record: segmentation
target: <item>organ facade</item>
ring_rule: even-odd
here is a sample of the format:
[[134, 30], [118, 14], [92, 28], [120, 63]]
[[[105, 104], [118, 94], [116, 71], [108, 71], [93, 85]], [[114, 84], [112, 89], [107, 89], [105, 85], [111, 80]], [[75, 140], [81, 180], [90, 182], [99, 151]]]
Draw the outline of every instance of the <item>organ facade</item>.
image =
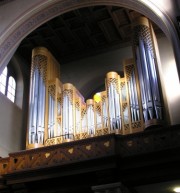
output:
[[133, 27], [134, 34], [133, 37], [133, 58], [125, 59], [123, 64], [124, 76], [122, 77], [115, 71], [108, 72], [105, 76], [105, 90], [99, 93], [95, 93], [93, 98], [85, 100], [82, 95], [72, 83], [66, 83], [62, 84], [60, 80], [60, 65], [46, 48], [42, 47], [35, 48], [32, 53], [31, 79], [30, 88], [29, 111], [26, 145], [27, 149], [58, 144], [74, 140], [86, 139], [86, 138], [114, 133], [118, 135], [124, 135], [142, 131], [150, 126], [155, 125], [163, 124], [163, 105], [161, 93], [161, 89], [157, 67], [157, 60], [155, 43], [155, 39], [152, 26], [148, 19], [142, 17], [137, 21]]

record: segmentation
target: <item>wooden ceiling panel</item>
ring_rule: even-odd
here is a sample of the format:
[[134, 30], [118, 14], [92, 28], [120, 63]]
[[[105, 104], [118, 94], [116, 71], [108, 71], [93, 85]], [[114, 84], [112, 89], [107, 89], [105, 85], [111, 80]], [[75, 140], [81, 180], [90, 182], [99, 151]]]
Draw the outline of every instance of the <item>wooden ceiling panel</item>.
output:
[[120, 40], [121, 37], [119, 35], [115, 27], [114, 28], [114, 24], [112, 20], [113, 19], [107, 19], [109, 20], [104, 20], [100, 22], [99, 23], [100, 28], [101, 28], [103, 33], [106, 38], [108, 43], [112, 43], [112, 42]]
[[[59, 16], [49, 21], [38, 28], [26, 37], [21, 43], [17, 51], [20, 55], [26, 59], [29, 64], [31, 63], [31, 57], [29, 57], [29, 50], [36, 46], [43, 46], [47, 47], [50, 51], [62, 65], [68, 62], [72, 62], [73, 60], [80, 59], [85, 57], [107, 52], [115, 48], [130, 45], [131, 39], [131, 25], [134, 20], [141, 15], [141, 14], [134, 11], [119, 7], [105, 6], [95, 6], [93, 7], [87, 7], [72, 11]], [[162, 31], [155, 25], [157, 34], [162, 34]], [[26, 47], [28, 49], [23, 49]]]

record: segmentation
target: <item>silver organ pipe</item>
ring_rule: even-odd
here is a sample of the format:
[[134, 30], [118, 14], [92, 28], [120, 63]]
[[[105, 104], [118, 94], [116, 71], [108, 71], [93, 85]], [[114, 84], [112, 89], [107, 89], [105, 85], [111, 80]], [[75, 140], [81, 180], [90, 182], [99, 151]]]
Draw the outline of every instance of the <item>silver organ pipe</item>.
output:
[[60, 116], [61, 114], [61, 105], [59, 100], [58, 99], [57, 110], [57, 115]]
[[30, 88], [29, 108], [29, 118], [28, 122], [29, 127], [28, 134], [27, 140], [28, 138], [27, 144], [30, 146], [34, 146], [34, 144], [37, 144], [37, 146], [41, 146], [44, 142], [44, 137], [45, 121], [44, 116], [45, 118], [45, 83], [43, 73], [46, 69], [46, 57], [42, 55], [39, 55], [34, 57], [33, 56], [31, 73]]
[[49, 96], [48, 108], [49, 106], [48, 111], [48, 137], [50, 138], [54, 137], [54, 131], [55, 119], [54, 115], [55, 107], [55, 102], [54, 98], [50, 92], [48, 96]]
[[146, 97], [145, 92], [145, 87], [143, 79], [143, 75], [141, 67], [140, 59], [140, 55], [138, 47], [137, 47], [136, 51], [137, 57], [137, 61], [136, 59], [137, 65], [138, 73], [140, 85], [141, 87], [140, 91], [141, 93], [141, 97], [143, 112], [143, 116], [145, 121], [146, 121], [148, 120], [147, 109]]
[[[112, 90], [114, 91], [115, 101], [115, 109], [116, 123], [116, 129], [121, 129], [121, 114], [120, 109], [121, 111], [120, 98], [120, 94], [116, 89]], [[119, 88], [119, 85], [118, 86]]]
[[63, 123], [63, 131], [64, 139], [66, 140], [70, 140], [74, 139], [74, 107], [74, 86], [72, 84], [68, 83], [67, 83], [63, 85], [63, 115], [62, 119]]
[[143, 111], [143, 115], [146, 127], [156, 124], [162, 124], [163, 115], [162, 110], [162, 101], [160, 93], [160, 82], [158, 81], [158, 77], [156, 68], [157, 60], [155, 56], [154, 46], [154, 42], [152, 41], [155, 41], [152, 36], [150, 25], [148, 19], [141, 17], [137, 22], [135, 26], [134, 27], [134, 47], [136, 62], [140, 88], [142, 105]]
[[29, 129], [28, 134], [29, 132], [29, 138], [28, 140], [29, 144], [35, 143], [35, 126], [33, 124], [33, 116], [34, 100], [35, 84], [35, 73], [32, 69], [31, 73], [31, 77], [30, 88], [31, 86], [30, 94], [29, 109]]
[[68, 125], [68, 118], [67, 120], [68, 115], [67, 117], [68, 111], [66, 110], [67, 108], [67, 96], [63, 96], [63, 135], [64, 135], [68, 133], [68, 127], [67, 129]]
[[98, 106], [97, 105], [96, 114], [96, 129], [101, 129], [102, 127], [102, 123], [101, 110], [100, 108], [102, 107]]
[[80, 113], [81, 115], [79, 100], [77, 103], [76, 101], [75, 108], [75, 132], [76, 134], [80, 134], [81, 130], [80, 125], [81, 127], [81, 117]]
[[34, 99], [33, 112], [33, 116], [32, 125], [34, 129], [33, 130], [33, 143], [36, 143], [37, 141], [37, 123], [38, 107], [38, 84], [39, 74], [38, 69], [35, 69], [35, 86]]
[[39, 78], [39, 82], [38, 97], [38, 119], [37, 134], [37, 142], [42, 144], [43, 143], [44, 129], [44, 125], [45, 109], [44, 111], [45, 107], [45, 86], [43, 80], [43, 79], [40, 75]]
[[94, 101], [94, 105], [95, 121], [95, 126], [96, 130], [101, 129], [102, 129], [102, 102], [101, 93], [96, 93], [93, 97]]
[[139, 92], [138, 85], [139, 83], [137, 77], [136, 70], [134, 62], [134, 59], [128, 59], [124, 60], [124, 77], [125, 78], [121, 79], [124, 85], [125, 93], [126, 97], [123, 97], [126, 99], [122, 101], [123, 105], [123, 112], [125, 117], [127, 117], [125, 121], [124, 119], [124, 131], [123, 129], [124, 134], [134, 133], [135, 132], [139, 132], [143, 130], [143, 115], [141, 105], [140, 93]]
[[51, 99], [52, 105], [52, 124], [51, 133], [51, 137], [54, 137], [54, 132], [55, 118], [54, 114], [55, 110], [55, 102], [54, 97], [51, 97], [52, 101]]
[[101, 93], [101, 97], [102, 103], [101, 101], [102, 105], [102, 125], [103, 123], [102, 127], [104, 128], [108, 128], [109, 127], [108, 120], [108, 113], [107, 98], [107, 93], [108, 92], [104, 91], [102, 92]]
[[[45, 87], [42, 76], [41, 75], [36, 63], [39, 61], [37, 60], [35, 60], [35, 66], [32, 71], [31, 82], [30, 87], [32, 88], [30, 94], [30, 103], [29, 110], [30, 114], [29, 119], [29, 144], [33, 144], [35, 143], [39, 144], [43, 144], [44, 126], [45, 123], [44, 122], [45, 111], [44, 110], [45, 106], [44, 101], [45, 103]], [[40, 107], [44, 106], [43, 107], [43, 108]]]
[[51, 112], [50, 114], [51, 110], [50, 112], [51, 106], [51, 95], [52, 94], [48, 93], [48, 136], [49, 138], [51, 134], [50, 134], [51, 120]]
[[109, 122], [110, 132], [118, 132], [115, 130], [121, 129], [121, 108], [120, 103], [119, 82], [119, 75], [115, 72], [108, 72], [106, 76], [107, 85], [108, 101], [109, 106], [108, 110], [109, 114]]
[[81, 119], [82, 121], [81, 116], [81, 107], [84, 102], [84, 98], [76, 88], [75, 91], [75, 129], [74, 134], [76, 139], [80, 139], [81, 137]]
[[57, 121], [57, 136], [62, 136], [62, 120], [61, 122], [62, 118], [62, 100], [60, 96], [58, 96], [57, 99], [57, 118], [58, 116]]
[[147, 63], [145, 49], [143, 40], [140, 37], [139, 39], [139, 48], [141, 65], [143, 77], [143, 81], [145, 86], [145, 94], [147, 107], [147, 111], [146, 115], [145, 120], [152, 119], [153, 119], [153, 110], [152, 95], [150, 85], [150, 80], [148, 68]]
[[81, 139], [87, 138], [88, 136], [87, 121], [87, 112], [86, 103], [83, 101], [81, 105], [81, 136], [80, 134]]
[[123, 126], [127, 128], [128, 126], [129, 128], [129, 114], [127, 100], [127, 90], [126, 85], [125, 78], [120, 78], [121, 92], [121, 96], [122, 110], [122, 114]]
[[93, 136], [95, 133], [95, 119], [94, 115], [95, 117], [94, 112], [94, 101], [93, 99], [89, 99], [86, 101], [87, 109], [87, 127], [89, 136]]
[[41, 114], [42, 118], [41, 127], [42, 127], [41, 134], [41, 142], [42, 144], [44, 140], [44, 136], [45, 124], [45, 100], [46, 92], [45, 83], [43, 82], [42, 88], [43, 86], [42, 94], [43, 92], [42, 97], [42, 116]]
[[136, 117], [136, 121], [139, 121], [140, 119], [140, 114], [138, 100], [137, 88], [136, 84], [135, 73], [133, 68], [132, 75], [132, 79], [134, 91], [135, 106]]
[[147, 49], [147, 56], [150, 70], [151, 74], [150, 73], [151, 77], [151, 81], [150, 81], [152, 85], [152, 92], [155, 110], [156, 117], [157, 119], [161, 119], [163, 118], [162, 115], [162, 107], [161, 103], [160, 90], [158, 82], [156, 69], [155, 66], [155, 60], [154, 55], [152, 51], [153, 50]]

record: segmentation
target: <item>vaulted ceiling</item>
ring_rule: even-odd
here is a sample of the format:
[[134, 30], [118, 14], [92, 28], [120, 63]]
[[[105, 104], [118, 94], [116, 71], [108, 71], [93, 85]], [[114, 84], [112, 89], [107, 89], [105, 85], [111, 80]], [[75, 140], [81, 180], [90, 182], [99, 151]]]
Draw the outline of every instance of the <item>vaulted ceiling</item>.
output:
[[[97, 6], [93, 7], [89, 7], [83, 8], [66, 13], [55, 18], [49, 21], [41, 26], [35, 30], [24, 39], [21, 43], [17, 51], [24, 58], [30, 63], [31, 57], [32, 49], [37, 46], [43, 46], [47, 48], [62, 65], [69, 62], [79, 59], [105, 52], [115, 49], [127, 46], [131, 44], [131, 26], [135, 19], [141, 15], [141, 14], [131, 10], [120, 7], [104, 6]], [[162, 31], [158, 27], [154, 25], [155, 33], [158, 35], [163, 35]]]

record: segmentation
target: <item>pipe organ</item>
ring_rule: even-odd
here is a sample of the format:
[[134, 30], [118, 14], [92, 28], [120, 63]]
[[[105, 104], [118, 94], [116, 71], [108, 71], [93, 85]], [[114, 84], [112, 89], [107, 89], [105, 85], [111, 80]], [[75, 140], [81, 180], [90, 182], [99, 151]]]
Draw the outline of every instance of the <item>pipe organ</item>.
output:
[[52, 145], [70, 141], [84, 139], [90, 137], [104, 135], [111, 133], [120, 134], [124, 135], [142, 131], [149, 126], [160, 124], [160, 120], [163, 120], [163, 112], [160, 85], [158, 75], [156, 68], [157, 63], [153, 46], [153, 39], [151, 35], [151, 30], [149, 22], [146, 18], [141, 19], [144, 23], [136, 23], [133, 29], [134, 32], [133, 45], [134, 58], [129, 59], [125, 59], [123, 64], [124, 76], [122, 77], [115, 71], [108, 72], [105, 77], [105, 90], [99, 93], [95, 93], [93, 98], [85, 100], [81, 94], [73, 84], [69, 83], [62, 84], [60, 81], [60, 65], [46, 48], [40, 47], [34, 49], [32, 53], [32, 61], [29, 106], [29, 113], [27, 139], [27, 148], [33, 148]]

